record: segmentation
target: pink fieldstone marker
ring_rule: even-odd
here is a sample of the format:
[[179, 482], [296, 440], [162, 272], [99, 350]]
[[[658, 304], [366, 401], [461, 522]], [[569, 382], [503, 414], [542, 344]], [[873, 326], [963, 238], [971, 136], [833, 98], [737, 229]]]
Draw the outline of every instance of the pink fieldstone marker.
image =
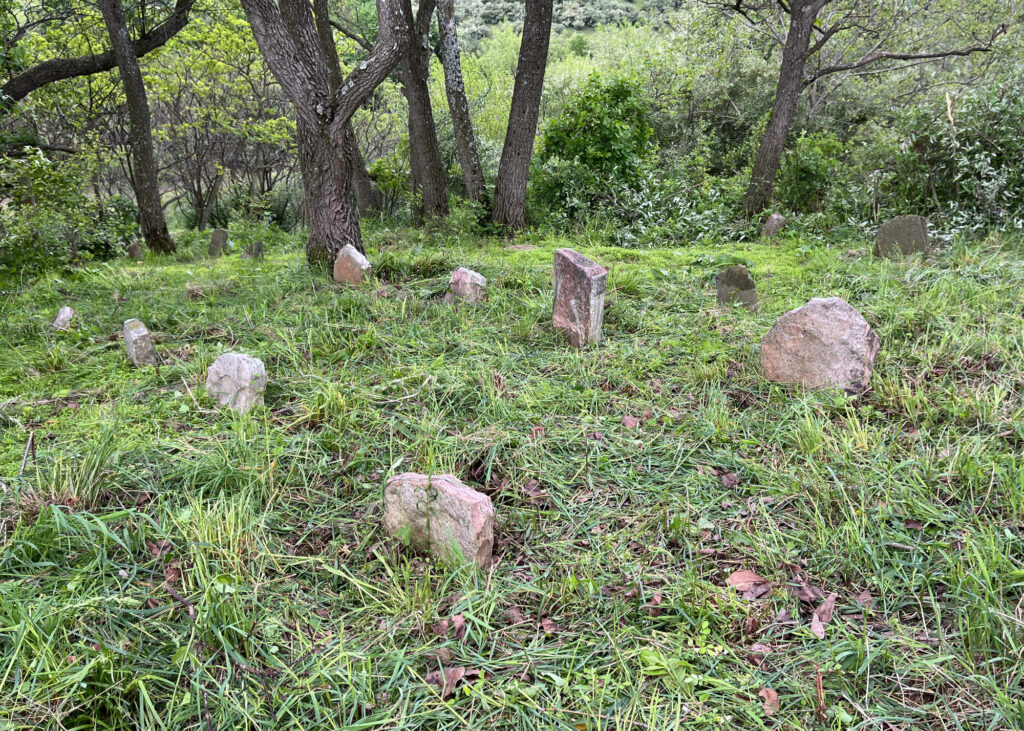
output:
[[590, 343], [599, 343], [601, 339], [605, 293], [607, 284], [608, 270], [575, 250], [566, 248], [554, 251], [554, 285], [555, 291], [553, 317], [554, 326], [568, 338], [573, 346], [582, 347]]
[[406, 473], [391, 478], [386, 485], [384, 497], [384, 527], [389, 534], [409, 543], [415, 550], [427, 552], [444, 561], [456, 561], [462, 556], [485, 569], [491, 565], [493, 545], [493, 505], [489, 497], [472, 489], [453, 476]]

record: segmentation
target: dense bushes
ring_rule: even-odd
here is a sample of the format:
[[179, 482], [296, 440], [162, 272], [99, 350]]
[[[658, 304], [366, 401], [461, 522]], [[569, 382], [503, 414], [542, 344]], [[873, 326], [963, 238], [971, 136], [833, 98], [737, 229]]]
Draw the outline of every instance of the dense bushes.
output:
[[0, 158], [0, 191], [3, 199], [0, 205], [0, 278], [4, 279], [89, 259], [106, 259], [117, 255], [137, 233], [136, 210], [132, 201], [120, 196], [97, 198], [87, 195], [93, 171], [88, 161], [95, 159], [92, 155], [80, 154], [67, 159], [52, 160], [40, 151], [26, 148], [24, 156]]

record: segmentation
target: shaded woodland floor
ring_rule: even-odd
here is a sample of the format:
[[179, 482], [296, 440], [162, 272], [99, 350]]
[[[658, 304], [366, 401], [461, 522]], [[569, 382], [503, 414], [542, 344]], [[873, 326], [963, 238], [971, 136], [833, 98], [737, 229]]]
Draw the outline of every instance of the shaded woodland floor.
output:
[[[832, 243], [787, 234], [779, 242], [640, 252], [544, 238], [530, 251], [506, 251], [504, 243], [380, 229], [368, 237], [376, 282], [343, 289], [308, 271], [299, 238], [273, 242], [265, 261], [205, 260], [202, 241], [172, 259], [100, 265], [72, 276], [53, 276], [0, 299], [0, 521], [0, 718], [8, 728], [642, 729], [693, 728], [1024, 728], [1024, 371], [1024, 268], [1021, 241], [993, 239], [947, 245], [930, 262], [886, 263], [870, 257], [870, 242]], [[816, 296], [841, 296], [864, 314], [883, 340], [871, 391], [857, 399], [778, 387], [760, 377], [758, 344], [778, 315]], [[496, 562], [490, 574], [448, 568], [410, 554], [382, 533], [380, 502], [385, 479], [401, 471], [448, 472], [492, 496], [496, 510]], [[611, 268], [602, 346], [575, 352], [551, 329], [551, 251], [569, 244]], [[265, 405], [242, 418], [217, 408], [201, 387], [206, 367], [229, 348], [263, 358], [270, 378]], [[761, 312], [716, 311], [712, 274], [737, 261], [747, 261], [760, 289]], [[132, 369], [118, 334], [126, 318], [140, 317], [155, 335], [164, 366]], [[489, 302], [477, 308], [442, 304], [449, 273], [462, 264], [489, 278]], [[725, 578], [743, 568], [775, 585], [748, 601]], [[820, 640], [811, 627], [812, 611], [834, 591], [835, 611]], [[71, 332], [54, 333], [49, 322], [64, 303], [77, 310]], [[439, 659], [451, 671], [446, 691], [427, 681]], [[30, 432], [36, 447], [20, 473]]]

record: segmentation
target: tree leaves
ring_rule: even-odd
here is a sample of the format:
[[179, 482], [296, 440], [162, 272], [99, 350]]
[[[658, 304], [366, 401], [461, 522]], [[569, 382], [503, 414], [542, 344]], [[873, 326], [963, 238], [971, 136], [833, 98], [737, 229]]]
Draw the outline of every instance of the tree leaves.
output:
[[742, 598], [749, 601], [765, 595], [771, 590], [773, 584], [767, 581], [754, 572], [747, 570], [739, 570], [734, 572], [727, 578], [726, 583], [730, 586], [741, 592]]
[[759, 691], [759, 697], [763, 699], [763, 706], [765, 715], [772, 716], [779, 711], [781, 707], [777, 692], [771, 688], [766, 686]]

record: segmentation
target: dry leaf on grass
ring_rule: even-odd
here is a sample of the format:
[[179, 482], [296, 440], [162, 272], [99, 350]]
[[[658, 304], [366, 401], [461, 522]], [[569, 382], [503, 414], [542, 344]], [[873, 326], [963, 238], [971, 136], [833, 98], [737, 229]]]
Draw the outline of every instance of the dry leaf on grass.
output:
[[827, 625], [831, 622], [834, 612], [837, 595], [836, 593], [832, 593], [820, 606], [816, 612], [822, 623]]
[[460, 666], [447, 668], [431, 672], [425, 676], [425, 680], [428, 684], [435, 685], [439, 690], [443, 699], [447, 699], [453, 695], [457, 687], [462, 681], [477, 679], [483, 675], [481, 670]]
[[525, 623], [526, 621], [525, 617], [519, 608], [515, 607], [512, 607], [504, 612], [504, 617], [509, 625], [517, 625]]
[[758, 599], [768, 593], [772, 589], [772, 584], [753, 572], [748, 570], [739, 570], [734, 572], [727, 578], [726, 583], [730, 586], [741, 592], [743, 599], [748, 600]]
[[628, 415], [621, 418], [621, 424], [628, 429], [636, 429], [640, 421], [636, 418]]
[[162, 539], [158, 541], [146, 541], [145, 546], [146, 544], [147, 549], [154, 558], [158, 558], [168, 553], [172, 549], [173, 545], [168, 539]]
[[763, 687], [758, 694], [763, 700], [764, 711], [767, 716], [772, 716], [781, 709], [778, 694], [771, 687]]
[[550, 635], [558, 633], [562, 629], [559, 625], [549, 618], [543, 618], [540, 622], [540, 626], [545, 633]]
[[809, 603], [818, 601], [823, 597], [823, 593], [819, 587], [804, 583], [792, 591], [798, 600]]
[[739, 485], [739, 478], [738, 474], [731, 472], [726, 472], [721, 475], [721, 479], [722, 483], [725, 488], [733, 488]]
[[870, 611], [873, 606], [875, 599], [870, 592], [870, 591], [866, 589], [855, 597], [855, 601], [865, 609]]

